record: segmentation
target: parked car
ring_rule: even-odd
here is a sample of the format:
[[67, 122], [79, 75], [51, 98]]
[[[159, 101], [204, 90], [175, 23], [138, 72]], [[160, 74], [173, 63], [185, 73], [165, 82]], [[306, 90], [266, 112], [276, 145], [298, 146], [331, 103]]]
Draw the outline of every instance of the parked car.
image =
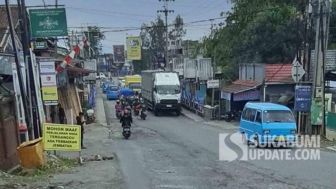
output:
[[291, 110], [287, 107], [282, 105], [271, 103], [262, 103], [248, 102], [245, 106], [241, 116], [240, 125], [240, 132], [243, 136], [244, 142], [248, 144], [252, 143], [256, 147], [269, 147], [277, 145], [286, 146], [292, 146], [295, 142], [297, 125], [295, 119]]
[[107, 93], [106, 91], [107, 95], [106, 96], [108, 100], [117, 100], [119, 97], [119, 93], [120, 95], [119, 91], [119, 87], [115, 85], [110, 85], [107, 89]]
[[103, 93], [106, 93], [108, 89], [112, 84], [110, 81], [105, 81], [107, 82], [104, 82], [102, 89]]

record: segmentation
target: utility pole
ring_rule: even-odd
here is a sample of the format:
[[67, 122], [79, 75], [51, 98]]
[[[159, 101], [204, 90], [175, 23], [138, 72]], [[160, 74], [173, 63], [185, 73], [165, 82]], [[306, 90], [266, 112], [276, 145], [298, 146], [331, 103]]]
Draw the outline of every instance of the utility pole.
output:
[[21, 71], [21, 66], [19, 62], [18, 53], [18, 51], [15, 40], [15, 33], [12, 21], [12, 18], [10, 9], [9, 4], [9, 0], [5, 0], [7, 15], [7, 16], [9, 27], [12, 43], [14, 54], [15, 61], [16, 67], [17, 72], [18, 76], [20, 91], [22, 97], [23, 105], [25, 116], [25, 120], [28, 128], [31, 128], [32, 125], [29, 119], [28, 105], [27, 104], [26, 93], [24, 89], [22, 72]]
[[168, 7], [168, 2], [172, 2], [176, 0], [158, 0], [161, 1], [159, 2], [164, 1], [164, 5], [162, 10], [158, 10], [157, 13], [164, 13], [165, 15], [165, 26], [166, 32], [165, 32], [166, 34], [165, 39], [166, 37], [165, 54], [165, 59], [166, 67], [167, 67], [169, 63], [168, 52], [168, 15], [169, 13], [173, 13], [175, 11], [173, 10], [169, 10]]
[[315, 6], [316, 20], [316, 24], [315, 49], [314, 76], [313, 89], [313, 94], [315, 98], [321, 98], [322, 104], [322, 118], [321, 133], [324, 137], [326, 128], [325, 123], [325, 68], [325, 60], [327, 45], [328, 32], [329, 28], [330, 6], [331, 3], [330, 0], [313, 0], [313, 5]]

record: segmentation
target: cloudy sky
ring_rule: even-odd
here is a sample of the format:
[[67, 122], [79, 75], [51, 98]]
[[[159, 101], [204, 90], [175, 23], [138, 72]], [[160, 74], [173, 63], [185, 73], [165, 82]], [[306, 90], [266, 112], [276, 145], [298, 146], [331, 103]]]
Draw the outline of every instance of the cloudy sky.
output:
[[[103, 49], [105, 53], [112, 53], [112, 45], [124, 44], [126, 35], [139, 35], [139, 30], [116, 32], [114, 30], [123, 29], [126, 27], [133, 27], [138, 28], [144, 23], [148, 23], [156, 18], [158, 14], [157, 10], [161, 10], [164, 3], [157, 0], [58, 0], [58, 5], [65, 5], [67, 13], [67, 19], [69, 30], [81, 30], [75, 27], [85, 27], [88, 25], [96, 25], [104, 28], [101, 30], [110, 31], [105, 33], [107, 38], [103, 42]], [[201, 20], [205, 20], [219, 17], [221, 12], [230, 10], [230, 0], [176, 0], [169, 3], [169, 9], [174, 10], [174, 13], [170, 14], [168, 20], [169, 24], [179, 13], [186, 23]], [[201, 37], [208, 34], [210, 30], [211, 22], [204, 22], [189, 24], [184, 28], [188, 31], [184, 39], [201, 39]], [[47, 5], [55, 5], [55, 0], [26, 0], [26, 5], [43, 5], [44, 3]], [[214, 20], [214, 24], [219, 22], [222, 20]], [[12, 3], [16, 3], [16, 0], [11, 0]]]

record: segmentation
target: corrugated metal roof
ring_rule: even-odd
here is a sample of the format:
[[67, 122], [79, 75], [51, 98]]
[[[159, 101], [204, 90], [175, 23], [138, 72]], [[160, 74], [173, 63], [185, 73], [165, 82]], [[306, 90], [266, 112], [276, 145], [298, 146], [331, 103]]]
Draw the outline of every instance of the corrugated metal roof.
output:
[[268, 83], [292, 83], [294, 82], [291, 75], [292, 64], [266, 64], [265, 69], [265, 82]]
[[257, 87], [261, 85], [261, 83], [256, 81], [250, 80], [236, 80], [230, 85], [224, 86], [221, 91], [233, 93], [237, 93], [245, 91], [256, 88]]

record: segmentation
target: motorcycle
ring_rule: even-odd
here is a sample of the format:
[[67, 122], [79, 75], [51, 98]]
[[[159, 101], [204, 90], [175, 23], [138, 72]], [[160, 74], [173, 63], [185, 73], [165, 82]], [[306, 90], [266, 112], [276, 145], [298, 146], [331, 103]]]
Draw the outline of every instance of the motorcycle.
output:
[[224, 120], [228, 122], [232, 122], [230, 121], [235, 120], [237, 121], [239, 118], [240, 120], [240, 114], [242, 113], [238, 112], [228, 111], [230, 112], [227, 112], [224, 116]]
[[121, 113], [122, 114], [121, 110], [117, 110], [116, 113], [117, 120], [118, 119], [122, 118], [121, 117]]
[[141, 108], [140, 117], [142, 120], [145, 120], [147, 116], [146, 111], [146, 106], [143, 104]]
[[89, 125], [89, 123], [93, 123], [95, 120], [94, 110], [92, 109], [88, 109], [86, 112], [86, 121]]
[[138, 104], [133, 107], [134, 111], [133, 109], [134, 112], [134, 115], [137, 116], [138, 116], [140, 111], [141, 111], [141, 104]]
[[131, 127], [130, 123], [123, 126], [122, 136], [123, 135], [125, 139], [128, 139], [131, 135]]

